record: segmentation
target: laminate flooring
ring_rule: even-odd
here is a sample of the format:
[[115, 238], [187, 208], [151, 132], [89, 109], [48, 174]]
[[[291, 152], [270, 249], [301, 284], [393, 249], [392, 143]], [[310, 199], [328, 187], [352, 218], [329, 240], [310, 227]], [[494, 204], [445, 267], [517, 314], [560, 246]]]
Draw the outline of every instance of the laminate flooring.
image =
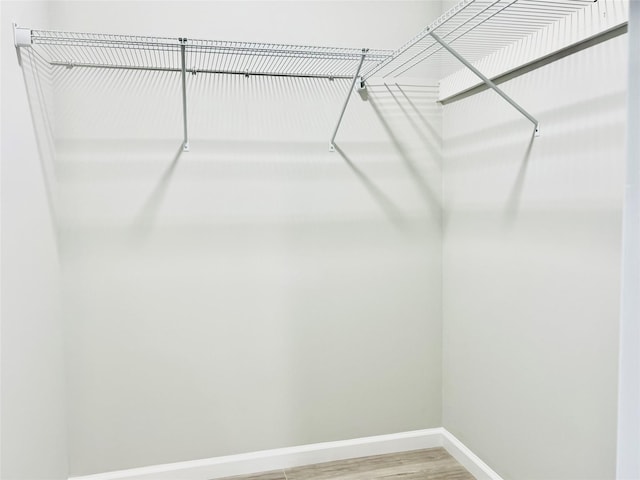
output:
[[393, 454], [379, 455], [311, 465], [245, 476], [228, 477], [220, 480], [373, 480], [377, 479], [416, 480], [476, 480], [473, 476], [442, 448], [434, 448]]

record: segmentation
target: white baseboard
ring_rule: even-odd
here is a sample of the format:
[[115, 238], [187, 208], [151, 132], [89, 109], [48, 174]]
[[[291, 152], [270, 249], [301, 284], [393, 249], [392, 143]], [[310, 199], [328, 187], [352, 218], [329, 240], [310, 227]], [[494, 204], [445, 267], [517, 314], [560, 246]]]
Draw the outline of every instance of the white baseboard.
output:
[[181, 462], [75, 477], [69, 480], [208, 480], [230, 476], [254, 473], [358, 457], [437, 447], [442, 446], [442, 428], [422, 430], [339, 441], [284, 448], [198, 460]]
[[468, 448], [453, 435], [445, 429], [442, 429], [443, 441], [442, 445], [448, 452], [452, 456], [474, 476], [478, 480], [504, 480]]
[[479, 480], [503, 480], [467, 448], [443, 428], [434, 428], [386, 435], [284, 448], [167, 464], [74, 477], [69, 480], [209, 480], [232, 476], [283, 469], [331, 461], [430, 448], [443, 447]]

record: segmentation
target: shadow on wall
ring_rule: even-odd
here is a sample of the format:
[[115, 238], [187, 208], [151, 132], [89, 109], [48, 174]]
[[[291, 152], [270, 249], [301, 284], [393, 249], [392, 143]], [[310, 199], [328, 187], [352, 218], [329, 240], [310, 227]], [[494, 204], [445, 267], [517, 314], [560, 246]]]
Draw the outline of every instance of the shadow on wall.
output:
[[[487, 208], [467, 193], [477, 191], [479, 185], [487, 185], [483, 202], [490, 202], [492, 209], [501, 213], [500, 220], [507, 228], [515, 227], [525, 204], [529, 208], [547, 209], [548, 205], [540, 203], [541, 199], [535, 188], [544, 170], [553, 169], [556, 178], [562, 178], [571, 185], [588, 186], [591, 195], [602, 195], [601, 182], [612, 174], [608, 170], [581, 169], [566, 160], [568, 156], [581, 155], [587, 158], [600, 155], [606, 145], [616, 144], [621, 133], [616, 122], [602, 122], [603, 118], [615, 115], [626, 98], [624, 92], [609, 93], [578, 101], [568, 96], [561, 97], [549, 90], [532, 88], [528, 90], [532, 96], [526, 100], [531, 105], [544, 104], [545, 96], [559, 96], [552, 108], [534, 111], [542, 126], [541, 136], [536, 137], [531, 123], [508, 105], [488, 91], [448, 104], [448, 116], [457, 120], [447, 126], [456, 133], [447, 137], [447, 147], [444, 157], [451, 175], [447, 175], [446, 212], [463, 207], [468, 211]], [[558, 184], [548, 186], [545, 202], [561, 203], [566, 201], [565, 189], [556, 189]], [[466, 110], [492, 113], [486, 123], [478, 124], [478, 118], [459, 114]], [[524, 88], [520, 84], [530, 81], [529, 77], [523, 76], [512, 80], [511, 88]], [[585, 131], [597, 147], [584, 141]], [[539, 74], [548, 76], [547, 69], [539, 69]], [[582, 123], [575, 123], [575, 117], [582, 118]], [[506, 118], [496, 123], [492, 118]], [[593, 201], [585, 193], [585, 201]]]
[[171, 181], [172, 176], [184, 151], [183, 147], [181, 144], [174, 157], [162, 175], [155, 188], [150, 195], [137, 216], [134, 222], [133, 227], [138, 230], [138, 234], [141, 239], [147, 236], [151, 231], [159, 209], [161, 208], [164, 197]]
[[[328, 152], [328, 141], [350, 82], [189, 74], [190, 153], [181, 153], [182, 111], [179, 79], [172, 75], [75, 69], [55, 71], [57, 102], [56, 130], [64, 230], [64, 313], [77, 340], [70, 343], [71, 450], [76, 459], [106, 451], [99, 462], [129, 466], [146, 460], [137, 456], [141, 444], [149, 445], [149, 458], [182, 459], [195, 455], [172, 447], [166, 456], [157, 451], [183, 437], [186, 427], [194, 444], [202, 445], [202, 457], [341, 438], [351, 434], [348, 424], [358, 422], [356, 435], [439, 425], [439, 386], [430, 391], [428, 385], [439, 385], [439, 324], [441, 243], [439, 201], [440, 165], [434, 154], [440, 135], [416, 133], [415, 126], [428, 119], [439, 130], [439, 109], [433, 107], [433, 89], [403, 85], [406, 96], [391, 97], [388, 88], [372, 86], [377, 110], [353, 95], [338, 136], [338, 153]], [[144, 438], [160, 424], [164, 425], [150, 446]], [[343, 396], [353, 388], [361, 403]], [[407, 120], [416, 108], [425, 118]], [[114, 424], [113, 404], [122, 405]], [[237, 425], [252, 427], [250, 438]], [[134, 435], [121, 435], [133, 426]]]
[[340, 147], [339, 145], [335, 144], [335, 149], [343, 159], [345, 163], [353, 172], [370, 194], [373, 199], [378, 203], [391, 222], [401, 229], [405, 226], [405, 221], [399, 208], [360, 168], [352, 161]]
[[[423, 198], [426, 207], [438, 218], [442, 212], [439, 184], [441, 173], [441, 156], [440, 107], [436, 104], [437, 96], [437, 86], [417, 85], [400, 85], [396, 83], [392, 87], [386, 84], [368, 86], [368, 101], [386, 137], [392, 146], [394, 155], [404, 167], [410, 179]], [[350, 159], [342, 148], [336, 147], [337, 151], [360, 180], [391, 221], [398, 227], [406, 226], [406, 220], [403, 216], [402, 211], [362, 169], [357, 167], [357, 163]], [[409, 138], [401, 138], [397, 132], [413, 131]], [[408, 131], [406, 125], [411, 127]]]
[[[187, 76], [187, 93], [189, 136], [193, 141], [269, 141], [290, 140], [294, 132], [299, 139], [312, 138], [316, 140], [323, 137], [310, 137], [323, 126], [321, 122], [328, 111], [318, 108], [320, 103], [329, 104], [332, 99], [338, 99], [344, 94], [345, 80], [300, 79], [251, 76], [199, 74]], [[59, 122], [58, 140], [87, 140], [120, 141], [130, 139], [157, 140], [182, 139], [182, 95], [180, 75], [176, 72], [134, 71], [130, 70], [54, 67], [54, 81], [59, 108], [55, 119]], [[294, 103], [297, 108], [290, 108]]]
[[[56, 177], [62, 186], [58, 216], [64, 219], [65, 227], [127, 230], [136, 239], [147, 237], [154, 229], [187, 224], [194, 228], [210, 228], [220, 224], [264, 223], [377, 221], [381, 215], [397, 228], [427, 216], [439, 225], [441, 213], [440, 190], [440, 109], [435, 103], [437, 87], [416, 85], [372, 85], [369, 103], [351, 100], [338, 136], [340, 147], [337, 155], [328, 153], [325, 145], [349, 85], [349, 80], [335, 80], [200, 74], [187, 76], [188, 122], [192, 151], [185, 155], [175, 151], [182, 142], [182, 110], [180, 76], [175, 72], [154, 72], [50, 66], [30, 52], [30, 59], [38, 68], [36, 86], [46, 81], [53, 93], [55, 110], [44, 106], [42, 87], [31, 89], [30, 99], [42, 107], [48, 152], [46, 164], [51, 189]], [[354, 193], [353, 186], [359, 183], [363, 188]]]
[[[385, 87], [390, 96], [386, 98], [374, 91], [371, 92], [369, 99], [372, 109], [375, 113], [387, 136], [392, 143], [395, 149], [425, 201], [438, 215], [441, 213], [441, 207], [440, 192], [435, 190], [425, 178], [424, 174], [420, 167], [420, 162], [413, 158], [410, 150], [406, 148], [404, 144], [394, 131], [389, 119], [389, 108], [387, 100], [392, 99], [417, 133], [423, 143], [428, 146], [428, 151], [437, 164], [441, 165], [440, 155], [435, 155], [434, 151], [439, 153], [439, 149], [434, 148], [434, 140], [429, 140], [425, 134], [417, 126], [414, 119], [410, 116], [394, 94], [386, 84]], [[439, 141], [440, 137], [436, 135], [435, 140]]]
[[[479, 188], [476, 184], [487, 185], [486, 195], [498, 204], [493, 207], [501, 212], [501, 221], [508, 226], [514, 226], [518, 219], [521, 207], [521, 202], [526, 186], [531, 160], [540, 141], [547, 142], [549, 135], [543, 137], [535, 137], [535, 129], [527, 119], [510, 110], [508, 104], [498, 103], [494, 108], [502, 109], [513, 120], [496, 125], [479, 128], [472, 122], [458, 122], [456, 128], [464, 133], [448, 138], [446, 151], [443, 156], [450, 172], [457, 174], [446, 177], [455, 179], [455, 182], [447, 180], [443, 224], [448, 226], [452, 208], [458, 202], [463, 202], [469, 210], [482, 209], [486, 207], [471, 199], [466, 192]], [[478, 98], [467, 98], [464, 102], [466, 108], [482, 111], [483, 105]], [[452, 110], [459, 108], [455, 103], [446, 107]], [[482, 95], [493, 95], [492, 91]]]
[[506, 202], [505, 217], [508, 224], [513, 225], [517, 219], [528, 167], [535, 139], [535, 127], [531, 134], [531, 137], [523, 157], [512, 189]]
[[52, 112], [53, 108], [52, 73], [51, 67], [30, 49], [24, 49], [16, 48], [17, 60], [21, 68], [28, 100], [42, 171], [49, 210], [54, 233], [58, 234], [58, 218], [59, 212], [55, 164], [56, 155], [54, 137], [53, 116]]
[[[428, 119], [425, 114], [418, 109], [416, 105], [407, 94], [407, 87], [404, 89], [396, 83], [395, 85], [396, 93], [390, 86], [385, 84], [386, 89], [403, 113], [417, 136], [421, 139], [430, 156], [442, 167], [441, 154], [441, 148], [442, 140], [440, 131], [434, 127], [433, 122]], [[430, 92], [433, 96], [437, 98], [437, 88], [431, 87]], [[406, 101], [406, 106], [401, 102]]]
[[118, 69], [108, 69], [54, 66], [53, 71], [53, 81], [56, 98], [56, 136], [59, 141], [73, 142], [77, 146], [85, 147], [77, 141], [109, 141], [122, 144], [128, 140], [135, 139], [148, 141], [174, 139], [180, 142], [182, 131], [182, 115], [180, 77], [177, 72], [138, 71]]

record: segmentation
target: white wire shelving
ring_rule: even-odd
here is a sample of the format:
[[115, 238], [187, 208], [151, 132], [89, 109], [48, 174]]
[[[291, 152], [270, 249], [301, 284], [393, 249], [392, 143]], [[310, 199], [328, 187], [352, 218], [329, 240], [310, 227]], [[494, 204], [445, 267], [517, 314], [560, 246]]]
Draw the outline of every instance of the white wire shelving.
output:
[[389, 56], [376, 65], [364, 68], [362, 74], [365, 80], [373, 76], [390, 77], [399, 77], [405, 75], [417, 66], [426, 62], [430, 67], [439, 71], [440, 79], [460, 69], [460, 65], [432, 35], [436, 34], [471, 64], [595, 3], [598, 0], [463, 0], [421, 31]]
[[362, 72], [363, 81], [373, 76], [392, 77], [401, 77], [419, 65], [427, 64], [429, 68], [438, 72], [438, 78], [443, 78], [460, 69], [462, 65], [474, 73], [484, 84], [493, 90], [529, 120], [533, 123], [535, 135], [539, 135], [539, 121], [505, 93], [492, 81], [476, 68], [475, 63], [484, 58], [534, 34], [593, 5], [599, 0], [463, 0], [422, 30], [410, 40], [376, 65], [365, 68]]
[[183, 150], [189, 150], [186, 83], [187, 74], [219, 74], [293, 77], [323, 79], [350, 79], [351, 83], [329, 145], [330, 150], [334, 150], [335, 139], [354, 87], [366, 100], [366, 80], [372, 77], [398, 77], [425, 63], [441, 78], [460, 69], [462, 64], [533, 123], [537, 134], [539, 130], [539, 122], [478, 70], [474, 63], [592, 5], [596, 0], [463, 0], [395, 51], [308, 46], [247, 42], [200, 40], [177, 38], [66, 32], [20, 28], [14, 25], [14, 39], [16, 47], [29, 47], [46, 62], [54, 67], [118, 69], [181, 72], [184, 135]]
[[[181, 48], [185, 47], [185, 68], [188, 73], [202, 73], [277, 76], [336, 79], [352, 78], [363, 53], [362, 49], [304, 46], [280, 44], [203, 40], [196, 39], [99, 34], [51, 31], [44, 30], [31, 30], [31, 44], [35, 51], [51, 65], [73, 67], [110, 68], [168, 71], [181, 72]], [[364, 66], [374, 65], [386, 59], [391, 52], [366, 50]]]
[[250, 42], [221, 41], [179, 38], [84, 33], [29, 29], [13, 26], [16, 47], [30, 47], [40, 58], [53, 67], [115, 69], [174, 72], [181, 73], [182, 83], [184, 150], [189, 151], [186, 81], [187, 74], [223, 74], [251, 76], [270, 76], [335, 80], [340, 78], [352, 81], [330, 143], [330, 150], [334, 149], [335, 138], [361, 68], [379, 64], [390, 55], [391, 51], [378, 50], [294, 45]]

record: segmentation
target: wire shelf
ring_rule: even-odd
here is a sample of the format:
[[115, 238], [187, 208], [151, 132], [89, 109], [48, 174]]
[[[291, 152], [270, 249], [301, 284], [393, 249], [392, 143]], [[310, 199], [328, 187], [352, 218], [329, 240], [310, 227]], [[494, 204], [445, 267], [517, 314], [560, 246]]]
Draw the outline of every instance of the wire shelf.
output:
[[365, 79], [373, 76], [398, 77], [405, 75], [418, 65], [426, 63], [442, 78], [462, 68], [429, 33], [434, 32], [469, 61], [473, 63], [488, 55], [514, 43], [593, 4], [596, 0], [463, 0], [386, 58], [375, 65], [364, 68], [362, 74]]
[[275, 76], [334, 78], [352, 78], [360, 62], [363, 52], [367, 52], [362, 67], [373, 67], [388, 58], [392, 51], [259, 43], [184, 39], [154, 37], [32, 30], [31, 35], [33, 49], [49, 64], [58, 66], [170, 71], [180, 72], [182, 68], [181, 61], [181, 48], [184, 43], [186, 67], [187, 72]]
[[183, 113], [184, 150], [189, 151], [186, 75], [204, 73], [342, 79], [352, 80], [329, 145], [331, 151], [335, 150], [335, 139], [355, 85], [362, 98], [366, 98], [365, 80], [373, 76], [400, 77], [420, 64], [429, 63], [440, 79], [460, 69], [459, 62], [474, 73], [535, 125], [535, 133], [539, 133], [539, 121], [519, 105], [474, 67], [473, 63], [575, 14], [598, 0], [463, 0], [396, 51], [357, 49], [246, 42], [199, 40], [177, 38], [83, 33], [22, 29], [14, 25], [14, 41], [17, 46], [31, 46], [44, 61], [55, 66], [169, 71], [181, 73]]

